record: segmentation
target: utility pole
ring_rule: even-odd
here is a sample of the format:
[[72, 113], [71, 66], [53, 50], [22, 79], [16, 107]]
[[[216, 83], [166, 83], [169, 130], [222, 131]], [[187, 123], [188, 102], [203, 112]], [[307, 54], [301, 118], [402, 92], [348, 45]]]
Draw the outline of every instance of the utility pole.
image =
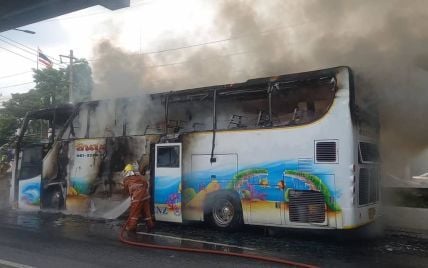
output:
[[73, 103], [73, 50], [70, 50], [70, 54], [69, 61], [70, 59], [69, 68], [69, 102], [72, 103]]
[[70, 50], [70, 54], [68, 56], [66, 55], [60, 55], [59, 54], [61, 63], [63, 63], [62, 58], [68, 58], [69, 60], [69, 103], [73, 103], [74, 99], [73, 90], [73, 63], [75, 59], [73, 55], [73, 50]]

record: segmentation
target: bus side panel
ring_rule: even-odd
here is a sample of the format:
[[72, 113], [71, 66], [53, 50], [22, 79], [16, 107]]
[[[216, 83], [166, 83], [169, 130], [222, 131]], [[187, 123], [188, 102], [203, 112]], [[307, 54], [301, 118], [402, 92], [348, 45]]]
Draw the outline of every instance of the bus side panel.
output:
[[[212, 133], [208, 132], [194, 133], [183, 136], [184, 160], [184, 193], [189, 192], [185, 198], [188, 204], [197, 203], [191, 199], [195, 197], [205, 188], [198, 189], [194, 187], [198, 178], [212, 179], [222, 177], [219, 189], [234, 191], [239, 194], [244, 214], [244, 223], [279, 226], [320, 228], [324, 226], [330, 228], [341, 228], [342, 221], [352, 221], [352, 217], [348, 219], [343, 213], [344, 209], [348, 211], [353, 209], [352, 200], [352, 191], [353, 175], [352, 171], [353, 153], [352, 125], [349, 108], [349, 90], [345, 88], [338, 91], [337, 97], [329, 111], [322, 119], [307, 125], [268, 129], [217, 131], [215, 154], [237, 154], [238, 162], [238, 170], [225, 166], [214, 173], [210, 166], [209, 158], [202, 160], [206, 164], [198, 164], [203, 170], [194, 171], [194, 155], [210, 155], [212, 139]], [[305, 213], [313, 212], [320, 217], [308, 222], [302, 221], [302, 216], [290, 217], [290, 199], [303, 201], [298, 199], [299, 191], [311, 194], [311, 198], [324, 199], [315, 204], [303, 204]], [[316, 142], [334, 142], [335, 146], [336, 159], [333, 163], [329, 162], [316, 161], [315, 149]], [[185, 211], [192, 208], [185, 205], [183, 214], [190, 215]], [[317, 212], [325, 208], [325, 216]], [[198, 200], [198, 206], [203, 206], [203, 200]], [[301, 207], [293, 211], [298, 213]]]
[[185, 180], [185, 188], [182, 193], [185, 209], [182, 216], [187, 220], [194, 220], [203, 221], [204, 213], [203, 206], [205, 198], [210, 194], [221, 189], [225, 189], [230, 180], [230, 176], [234, 176], [237, 172], [238, 168], [238, 154], [218, 154], [214, 155], [215, 162], [211, 162], [211, 154], [191, 154], [191, 175]]
[[81, 139], [70, 142], [70, 150], [69, 155], [70, 159], [69, 168], [69, 173], [67, 187], [67, 210], [73, 213], [86, 212], [90, 209], [90, 195], [94, 189], [94, 185], [99, 174], [100, 167], [105, 153], [106, 140], [102, 137], [97, 139]]

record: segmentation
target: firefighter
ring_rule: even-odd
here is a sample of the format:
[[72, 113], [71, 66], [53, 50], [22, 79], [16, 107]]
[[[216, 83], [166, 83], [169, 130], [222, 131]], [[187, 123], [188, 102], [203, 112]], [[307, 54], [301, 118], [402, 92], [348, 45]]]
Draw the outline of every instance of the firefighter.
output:
[[124, 176], [124, 180], [123, 182], [125, 190], [131, 198], [131, 203], [129, 211], [129, 217], [125, 228], [128, 231], [136, 232], [137, 223], [143, 215], [143, 219], [146, 223], [147, 231], [150, 232], [154, 227], [154, 223], [152, 219], [150, 208], [150, 199], [149, 186], [148, 182], [145, 177], [140, 174], [138, 170], [138, 165], [127, 164], [123, 170]]

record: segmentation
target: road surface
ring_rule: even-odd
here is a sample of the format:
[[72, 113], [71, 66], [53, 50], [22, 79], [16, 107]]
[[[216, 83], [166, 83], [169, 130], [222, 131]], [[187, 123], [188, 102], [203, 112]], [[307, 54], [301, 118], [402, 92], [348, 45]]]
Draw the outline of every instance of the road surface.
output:
[[[214, 267], [276, 267], [272, 264], [257, 262], [240, 258], [136, 248], [121, 244], [117, 239], [121, 221], [95, 221], [76, 216], [68, 216], [58, 213], [23, 212], [2, 210], [0, 220], [0, 267], [125, 267]], [[229, 233], [213, 230], [199, 224], [186, 225], [164, 224], [159, 223], [154, 237], [138, 235], [132, 238], [138, 240], [149, 240], [156, 243], [165, 243], [169, 245], [194, 246], [203, 241], [211, 242], [206, 247], [223, 249], [219, 244], [235, 245], [237, 249], [256, 254], [268, 255], [325, 267], [428, 267], [428, 237], [422, 234], [387, 231], [383, 236], [373, 239], [361, 239], [361, 234], [353, 234], [337, 232], [305, 232], [288, 231], [266, 236], [264, 228], [248, 227], [234, 233]], [[167, 236], [180, 237], [187, 239], [182, 241]]]

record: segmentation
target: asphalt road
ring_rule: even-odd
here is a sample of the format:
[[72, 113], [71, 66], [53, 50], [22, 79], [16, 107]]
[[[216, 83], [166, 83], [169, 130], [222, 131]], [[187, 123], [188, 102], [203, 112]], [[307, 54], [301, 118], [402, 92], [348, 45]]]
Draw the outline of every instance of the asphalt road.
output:
[[137, 248], [121, 244], [117, 238], [119, 230], [119, 223], [96, 221], [91, 221], [78, 217], [66, 216], [58, 214], [27, 213], [3, 211], [0, 221], [0, 267], [20, 267], [25, 268], [25, 265], [35, 267], [123, 267], [246, 267], [269, 267], [273, 265], [232, 257], [225, 257], [213, 255], [184, 253], [162, 250], [156, 250]]
[[[273, 264], [259, 262], [233, 257], [226, 257], [214, 255], [183, 253], [170, 251], [136, 248], [121, 244], [117, 238], [121, 221], [106, 222], [89, 220], [79, 217], [48, 213], [28, 213], [13, 211], [0, 211], [0, 267], [15, 267], [28, 268], [24, 265], [35, 267], [149, 267], [273, 267]], [[213, 230], [201, 225], [158, 224], [155, 236], [138, 235], [132, 239], [170, 245], [182, 246], [201, 247], [201, 243], [188, 240], [191, 239], [239, 246], [233, 250], [279, 257], [324, 267], [428, 267], [428, 239], [426, 235], [416, 233], [388, 232], [374, 239], [362, 239], [361, 233], [352, 234], [339, 232], [304, 232], [288, 231], [266, 236], [262, 228], [247, 227], [237, 232], [229, 233]], [[225, 250], [225, 247], [207, 243], [203, 248], [211, 247], [220, 250]], [[163, 236], [183, 237], [187, 240], [170, 239]]]

